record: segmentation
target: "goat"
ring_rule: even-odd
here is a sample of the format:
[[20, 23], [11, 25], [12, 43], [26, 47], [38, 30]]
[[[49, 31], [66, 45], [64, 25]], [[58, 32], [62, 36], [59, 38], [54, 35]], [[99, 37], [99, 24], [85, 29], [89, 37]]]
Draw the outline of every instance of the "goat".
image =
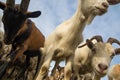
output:
[[[69, 19], [56, 27], [56, 29], [49, 35], [45, 41], [45, 45], [43, 50], [42, 50], [44, 57], [44, 59], [37, 78], [35, 79], [39, 80], [43, 80], [48, 73], [48, 70], [50, 66], [50, 62], [53, 60], [56, 61], [56, 62], [58, 66], [59, 62], [65, 59], [66, 60], [65, 73], [65, 77], [64, 75], [65, 80], [70, 80], [71, 70], [72, 72], [71, 68], [72, 58], [74, 54], [74, 52], [77, 46], [81, 41], [82, 43], [83, 38], [82, 33], [85, 27], [85, 25], [90, 23], [96, 15], [101, 15], [107, 12], [108, 4], [107, 0], [77, 0], [79, 1], [77, 10], [76, 11], [74, 15]], [[52, 72], [53, 73], [57, 66], [56, 65]]]
[[116, 65], [111, 66], [108, 71], [107, 76], [108, 74], [108, 80], [120, 80], [120, 64], [116, 64]]
[[[37, 54], [38, 58], [38, 64], [37, 66], [38, 68], [41, 52], [39, 49], [39, 48], [44, 46], [44, 42], [45, 40], [44, 36], [40, 31], [30, 19], [26, 19], [29, 18], [34, 18], [40, 16], [41, 12], [39, 11], [31, 12], [27, 12], [27, 10], [29, 3], [30, 0], [22, 0], [20, 5], [18, 9], [16, 9], [15, 5], [14, 7], [15, 3], [15, 0], [7, 0], [5, 5], [3, 2], [0, 2], [0, 8], [4, 11], [3, 15], [2, 20], [4, 27], [5, 34], [4, 36], [4, 40], [5, 44], [12, 44], [12, 49], [7, 58], [6, 59], [6, 64], [4, 64], [4, 65], [1, 69], [0, 74], [1, 78], [6, 69], [9, 63], [10, 65], [11, 61], [13, 63], [21, 56], [24, 54], [25, 56], [26, 54], [26, 60], [25, 67], [23, 71], [24, 72], [30, 63], [29, 62], [31, 56], [36, 56]], [[17, 78], [19, 78], [18, 76]]]
[[[15, 80], [15, 78], [17, 75], [17, 74], [21, 69], [22, 66], [23, 68], [25, 58], [24, 54], [23, 56], [19, 57], [20, 58], [16, 60], [13, 65], [11, 65], [8, 67], [6, 72], [2, 78], [3, 79], [0, 79], [1, 80]], [[4, 32], [2, 28], [1, 27], [3, 27], [3, 25], [0, 25], [0, 65], [1, 66], [3, 62], [3, 58], [4, 60], [5, 58], [9, 53], [11, 50], [12, 46], [10, 45], [6, 45], [4, 42]], [[31, 58], [33, 59], [31, 60], [29, 68], [26, 70], [25, 74], [26, 80], [33, 80], [34, 74], [35, 69], [37, 64], [37, 57], [33, 57], [35, 58]], [[2, 23], [1, 19], [0, 18], [0, 23]]]
[[[116, 44], [120, 45], [120, 43], [117, 39], [111, 38], [109, 38], [107, 42], [104, 43], [101, 36], [94, 36], [94, 37], [89, 40], [90, 39], [87, 39], [85, 45], [84, 44], [77, 47], [79, 48], [76, 48], [73, 62], [73, 68], [74, 74], [73, 79], [76, 78], [79, 80], [83, 80], [81, 79], [81, 75], [87, 74], [88, 73], [92, 73], [90, 74], [95, 76], [90, 76], [95, 78], [91, 80], [100, 80], [101, 77], [105, 76], [108, 70], [108, 68], [112, 59], [116, 54], [120, 53], [120, 48], [113, 49], [115, 48], [112, 45], [112, 43], [118, 43]], [[96, 41], [92, 40], [94, 39], [98, 40]]]

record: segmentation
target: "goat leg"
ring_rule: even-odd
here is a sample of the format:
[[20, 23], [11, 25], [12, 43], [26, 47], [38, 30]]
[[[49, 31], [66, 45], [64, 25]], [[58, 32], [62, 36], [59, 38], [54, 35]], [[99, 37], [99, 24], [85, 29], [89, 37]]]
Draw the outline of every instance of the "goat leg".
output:
[[16, 64], [11, 71], [11, 72], [8, 76], [7, 78], [10, 78], [13, 74], [16, 68]]
[[[22, 69], [18, 75], [15, 80], [19, 80], [21, 78], [24, 78], [25, 71], [26, 71], [30, 64], [30, 56], [26, 56], [26, 60], [24, 64], [24, 68]], [[23, 79], [23, 80], [24, 80], [25, 79]]]
[[20, 47], [19, 47], [15, 50], [11, 50], [10, 54], [8, 55], [6, 61], [5, 59], [4, 63], [0, 68], [0, 80], [4, 74], [5, 74], [6, 70], [10, 64], [10, 63], [15, 61], [17, 58], [18, 56], [19, 58], [19, 55], [23, 53], [26, 49], [27, 47], [21, 45]]
[[4, 62], [4, 63], [0, 68], [0, 80], [5, 73], [7, 68], [8, 68], [9, 62]]
[[35, 73], [33, 77], [34, 80], [39, 70], [40, 65], [41, 55], [39, 53], [38, 57], [36, 69]]
[[54, 76], [55, 74], [55, 72], [60, 62], [59, 60], [57, 61], [56, 61], [52, 71], [51, 76]]
[[[41, 66], [39, 65], [42, 64], [40, 60], [41, 60], [41, 51], [37, 50], [33, 51], [35, 50], [32, 51], [28, 51], [24, 52], [24, 55], [32, 57], [36, 57], [37, 55], [37, 61], [36, 70], [33, 76], [33, 78], [34, 80]], [[34, 53], [34, 54], [33, 55], [33, 53]]]
[[15, 51], [11, 52], [9, 56], [7, 56], [6, 62], [5, 60], [3, 64], [0, 68], [0, 80], [2, 77], [5, 73], [7, 69], [10, 64], [10, 63], [13, 58], [13, 57], [17, 52], [18, 51]]

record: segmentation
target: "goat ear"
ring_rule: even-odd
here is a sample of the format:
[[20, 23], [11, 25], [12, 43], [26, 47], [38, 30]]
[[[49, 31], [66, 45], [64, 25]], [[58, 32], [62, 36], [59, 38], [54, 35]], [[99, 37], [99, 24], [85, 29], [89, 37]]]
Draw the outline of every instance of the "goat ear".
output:
[[6, 4], [0, 1], [0, 9], [4, 10], [6, 6]]
[[41, 11], [37, 11], [33, 12], [28, 12], [25, 14], [26, 18], [35, 18], [40, 16], [41, 15]]
[[93, 49], [94, 44], [90, 41], [92, 40], [87, 39], [86, 41], [86, 45], [91, 49]]

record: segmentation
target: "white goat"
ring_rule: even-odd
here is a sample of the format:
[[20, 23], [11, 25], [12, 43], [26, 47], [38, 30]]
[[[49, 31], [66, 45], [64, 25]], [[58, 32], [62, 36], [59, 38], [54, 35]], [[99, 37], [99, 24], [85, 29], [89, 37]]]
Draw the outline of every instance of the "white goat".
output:
[[[108, 70], [108, 68], [113, 57], [120, 52], [120, 49], [119, 48], [115, 49], [114, 48], [113, 46], [112, 48], [112, 43], [116, 43], [120, 45], [120, 42], [118, 40], [111, 38], [110, 37], [106, 43], [104, 43], [101, 36], [95, 36], [90, 40], [88, 40], [86, 41], [86, 45], [82, 46], [80, 46], [75, 50], [74, 61], [73, 66], [74, 74], [74, 78], [77, 78], [77, 80], [82, 80], [81, 78], [84, 74], [91, 73], [92, 77], [91, 75], [91, 80], [100, 80], [101, 77], [105, 76]], [[98, 41], [96, 42], [91, 40], [95, 39]]]
[[108, 72], [107, 76], [108, 74], [108, 80], [120, 80], [120, 64], [115, 64], [117, 65], [113, 65], [113, 66], [109, 68]]
[[47, 38], [45, 41], [45, 45], [43, 51], [44, 56], [44, 60], [40, 70], [39, 74], [37, 78], [37, 80], [43, 80], [43, 78], [47, 75], [50, 64], [51, 61], [54, 60], [59, 64], [59, 62], [65, 59], [66, 60], [65, 73], [65, 80], [70, 80], [71, 70], [71, 65], [74, 53], [75, 50], [79, 43], [83, 41], [83, 38], [82, 33], [85, 27], [85, 25], [90, 23], [96, 15], [101, 15], [108, 11], [107, 10], [109, 4], [108, 4], [107, 0], [78, 0], [78, 7], [74, 15], [68, 20], [64, 22], [58, 26], [57, 27]]

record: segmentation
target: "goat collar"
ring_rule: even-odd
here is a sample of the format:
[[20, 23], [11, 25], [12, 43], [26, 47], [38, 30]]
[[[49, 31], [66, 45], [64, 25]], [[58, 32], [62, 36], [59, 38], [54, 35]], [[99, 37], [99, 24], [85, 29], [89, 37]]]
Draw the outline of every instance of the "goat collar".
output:
[[27, 21], [28, 28], [21, 34], [15, 37], [14, 42], [13, 40], [12, 44], [14, 47], [22, 43], [28, 38], [30, 34], [32, 29], [31, 30], [32, 26], [32, 22], [29, 18]]

